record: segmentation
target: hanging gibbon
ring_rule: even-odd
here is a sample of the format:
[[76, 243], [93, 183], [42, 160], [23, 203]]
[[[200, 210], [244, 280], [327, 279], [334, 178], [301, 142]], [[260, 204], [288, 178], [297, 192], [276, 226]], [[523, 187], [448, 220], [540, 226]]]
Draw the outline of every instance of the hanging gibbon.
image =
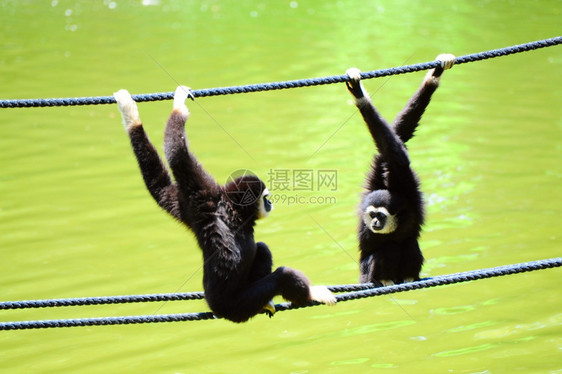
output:
[[424, 204], [418, 178], [412, 168], [405, 143], [412, 138], [422, 116], [439, 84], [440, 78], [444, 70], [451, 68], [454, 62], [454, 55], [444, 54], [436, 57], [442, 64], [427, 73], [421, 85], [395, 119], [392, 125], [388, 124], [375, 108], [368, 94], [363, 88], [359, 69], [354, 68], [348, 69], [349, 81], [345, 84], [352, 95], [378, 150], [366, 179], [364, 192], [359, 210], [360, 215], [358, 233], [360, 256], [360, 282], [365, 283], [372, 282], [387, 285], [418, 280], [424, 259], [418, 244], [418, 240], [424, 220]]
[[180, 85], [175, 91], [173, 109], [165, 127], [164, 151], [170, 173], [144, 131], [136, 104], [127, 90], [120, 90], [114, 94], [146, 187], [159, 206], [180, 222], [184, 224], [194, 233], [203, 255], [203, 282], [206, 301], [215, 315], [236, 322], [244, 322], [262, 311], [272, 314], [275, 310], [271, 298], [280, 295], [295, 305], [304, 305], [311, 301], [335, 305], [336, 299], [325, 286], [310, 286], [310, 281], [302, 272], [288, 267], [279, 267], [272, 272], [272, 256], [267, 244], [254, 240], [254, 226], [257, 219], [267, 217], [273, 207], [268, 198], [268, 189], [260, 179], [252, 175], [242, 176], [223, 186], [219, 185], [210, 174], [206, 172], [189, 149], [184, 127], [189, 114], [185, 101], [191, 94], [189, 88]]

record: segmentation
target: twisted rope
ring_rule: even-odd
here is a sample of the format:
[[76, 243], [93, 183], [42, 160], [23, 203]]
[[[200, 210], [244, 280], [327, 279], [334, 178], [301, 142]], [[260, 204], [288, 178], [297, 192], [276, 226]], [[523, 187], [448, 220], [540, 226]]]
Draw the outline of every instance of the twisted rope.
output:
[[483, 279], [540, 270], [559, 267], [562, 266], [562, 257], [554, 258], [496, 267], [463, 272], [423, 279], [419, 281], [383, 287], [373, 287], [366, 289], [346, 293], [339, 295], [335, 295], [338, 302], [390, 294], [433, 287], [466, 282]]
[[14, 301], [0, 302], [0, 310], [15, 309], [26, 309], [36, 308], [59, 307], [80, 306], [95, 305], [118, 304], [132, 303], [159, 302], [189, 300], [193, 300], [204, 299], [204, 292], [193, 292], [191, 293], [168, 293], [158, 294], [136, 295], [112, 296], [73, 298], [59, 299], [37, 300]]
[[[562, 266], [562, 257], [541, 260], [445, 275], [425, 279], [415, 282], [383, 287], [377, 287], [372, 284], [340, 285], [327, 287], [333, 292], [346, 292], [335, 296], [338, 302], [346, 301], [432, 287], [514, 274], [558, 267]], [[13, 330], [87, 326], [99, 326], [133, 324], [171, 322], [208, 320], [218, 318], [211, 312], [204, 312], [200, 313], [190, 313], [159, 315], [141, 316], [106, 317], [77, 319], [30, 321], [6, 322], [0, 323], [0, 330]], [[95, 305], [121, 303], [201, 299], [204, 295], [198, 291], [193, 293], [120, 296], [97, 298], [42, 300], [1, 303], [2, 309], [15, 309], [60, 306]], [[307, 305], [297, 307], [289, 303], [275, 304], [276, 311], [280, 311], [322, 305], [316, 302], [312, 302]]]
[[[347, 82], [349, 78], [346, 74], [333, 76], [276, 82], [196, 90], [192, 91], [194, 97], [202, 97], [235, 94], [304, 87]], [[98, 96], [96, 97], [64, 98], [37, 99], [0, 100], [0, 108], [18, 108], [64, 106], [89, 105], [112, 104], [116, 102], [113, 96]], [[562, 36], [552, 38], [466, 55], [455, 58], [455, 64], [460, 64], [482, 60], [554, 46], [562, 43]], [[363, 80], [392, 75], [402, 74], [435, 68], [440, 64], [437, 60], [428, 62], [360, 73]], [[131, 95], [136, 102], [160, 101], [173, 99], [173, 91], [164, 93], [155, 93]]]

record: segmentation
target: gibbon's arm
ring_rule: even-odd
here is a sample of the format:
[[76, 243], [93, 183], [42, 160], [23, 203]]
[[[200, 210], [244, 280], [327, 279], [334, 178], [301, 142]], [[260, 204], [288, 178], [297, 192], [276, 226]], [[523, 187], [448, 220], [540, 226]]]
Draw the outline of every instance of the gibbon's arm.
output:
[[455, 56], [451, 54], [439, 54], [436, 58], [442, 65], [429, 71], [426, 75], [421, 85], [402, 110], [396, 117], [393, 123], [393, 128], [395, 132], [404, 144], [413, 137], [414, 133], [423, 114], [430, 101], [433, 94], [439, 86], [441, 76], [444, 71], [451, 68], [454, 63]]
[[177, 186], [172, 183], [170, 176], [156, 150], [145, 132], [140, 119], [137, 106], [128, 91], [121, 90], [113, 94], [116, 100], [123, 119], [123, 124], [130, 138], [131, 143], [146, 186], [152, 196], [159, 205], [170, 214], [177, 219], [179, 219], [179, 207], [177, 195]]
[[196, 158], [188, 149], [185, 128], [186, 121], [189, 116], [189, 111], [184, 102], [191, 94], [190, 88], [183, 86], [178, 86], [175, 92], [174, 99], [173, 110], [167, 122], [165, 133], [165, 144], [164, 149], [166, 158], [180, 191], [186, 199], [192, 198], [192, 194], [197, 192], [204, 191], [210, 195], [214, 196], [219, 194], [219, 187], [212, 176], [206, 172], [198, 162]]
[[348, 89], [355, 98], [355, 103], [360, 111], [377, 147], [378, 151], [389, 165], [395, 165], [399, 168], [409, 167], [409, 159], [406, 151], [401, 141], [390, 127], [384, 118], [382, 118], [373, 105], [369, 96], [364, 90], [361, 82], [360, 71], [354, 67], [346, 71], [351, 80], [346, 83]]

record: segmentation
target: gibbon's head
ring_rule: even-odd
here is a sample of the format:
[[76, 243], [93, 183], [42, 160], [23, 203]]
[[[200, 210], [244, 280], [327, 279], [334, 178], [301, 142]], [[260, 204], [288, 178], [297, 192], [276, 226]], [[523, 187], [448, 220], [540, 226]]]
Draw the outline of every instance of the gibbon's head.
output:
[[399, 206], [396, 201], [387, 190], [377, 190], [372, 192], [365, 197], [361, 208], [363, 221], [366, 227], [372, 232], [376, 234], [389, 234], [394, 232], [398, 226], [398, 214]]
[[228, 199], [233, 203], [234, 207], [242, 216], [245, 219], [252, 217], [256, 219], [267, 217], [273, 208], [273, 206], [269, 199], [269, 191], [261, 180], [256, 175], [245, 175], [235, 179], [226, 185], [225, 189]]

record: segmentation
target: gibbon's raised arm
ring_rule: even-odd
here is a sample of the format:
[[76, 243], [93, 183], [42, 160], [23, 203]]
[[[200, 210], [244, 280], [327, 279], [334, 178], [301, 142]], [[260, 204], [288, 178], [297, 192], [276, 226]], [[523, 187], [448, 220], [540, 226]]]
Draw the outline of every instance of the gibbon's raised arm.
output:
[[123, 119], [123, 124], [129, 136], [131, 144], [143, 177], [147, 189], [158, 205], [174, 217], [180, 220], [177, 185], [173, 184], [170, 176], [163, 162], [155, 148], [150, 141], [144, 129], [140, 119], [137, 106], [128, 91], [121, 90], [113, 94], [116, 100]]
[[361, 82], [360, 71], [354, 67], [346, 71], [351, 80], [346, 83], [348, 89], [355, 98], [355, 103], [360, 111], [380, 154], [389, 165], [396, 164], [400, 170], [409, 165], [409, 159], [406, 151], [401, 141], [390, 127], [386, 121], [378, 112], [374, 106], [368, 94], [364, 90]]
[[181, 193], [187, 196], [198, 191], [206, 191], [210, 195], [219, 194], [219, 187], [213, 177], [204, 170], [195, 157], [188, 149], [187, 139], [185, 131], [185, 123], [189, 116], [189, 111], [185, 104], [185, 100], [191, 95], [190, 88], [183, 86], [179, 86], [176, 90], [174, 98], [173, 110], [167, 122], [165, 133], [164, 149], [166, 158]]
[[430, 101], [433, 94], [439, 86], [441, 76], [443, 72], [453, 66], [455, 57], [451, 54], [441, 54], [436, 57], [436, 61], [440, 61], [441, 65], [436, 68], [432, 69], [426, 74], [422, 83], [418, 89], [410, 99], [403, 109], [398, 114], [393, 122], [393, 129], [404, 144], [412, 138], [422, 116]]

